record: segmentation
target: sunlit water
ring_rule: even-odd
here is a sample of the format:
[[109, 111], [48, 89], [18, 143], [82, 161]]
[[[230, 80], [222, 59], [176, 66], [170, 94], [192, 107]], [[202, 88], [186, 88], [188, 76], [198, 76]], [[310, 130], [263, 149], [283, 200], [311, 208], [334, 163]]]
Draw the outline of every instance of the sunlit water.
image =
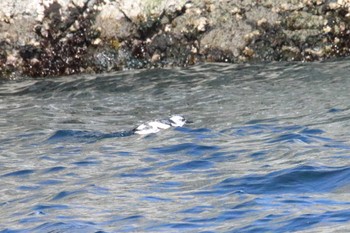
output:
[[[186, 69], [175, 69], [121, 72], [104, 76], [83, 76], [41, 80], [7, 81], [0, 84], [0, 232], [292, 232], [336, 232], [350, 230], [350, 60], [322, 63], [287, 63], [244, 65], [207, 64]], [[168, 130], [144, 137], [131, 134], [129, 130], [144, 121], [165, 118], [172, 114], [181, 114], [194, 122], [183, 127]]]

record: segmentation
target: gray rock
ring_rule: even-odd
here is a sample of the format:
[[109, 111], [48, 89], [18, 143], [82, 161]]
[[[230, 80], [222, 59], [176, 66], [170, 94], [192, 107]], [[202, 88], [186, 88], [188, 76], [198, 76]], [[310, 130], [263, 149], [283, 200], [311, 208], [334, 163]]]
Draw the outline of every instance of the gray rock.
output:
[[87, 73], [106, 72], [127, 68], [145, 68], [171, 66], [185, 66], [201, 62], [224, 62], [279, 61], [288, 60], [311, 61], [349, 55], [350, 15], [350, 4], [346, 1], [307, 0], [303, 1], [291, 0], [247, 0], [243, 1], [239, 0], [195, 0], [191, 1], [181, 0], [24, 0], [1, 0], [0, 5], [0, 77], [11, 78], [22, 76], [57, 76], [83, 72]]

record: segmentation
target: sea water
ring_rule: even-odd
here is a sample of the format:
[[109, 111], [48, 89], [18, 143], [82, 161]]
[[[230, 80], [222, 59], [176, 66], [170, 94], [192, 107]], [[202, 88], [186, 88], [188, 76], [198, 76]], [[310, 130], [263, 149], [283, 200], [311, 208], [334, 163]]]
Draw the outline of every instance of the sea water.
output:
[[[316, 63], [220, 64], [205, 64], [184, 68], [126, 71], [103, 75], [87, 75], [42, 79], [27, 79], [19, 81], [1, 81], [0, 89], [0, 232], [231, 232], [338, 232], [350, 230], [350, 59]], [[183, 115], [193, 123], [146, 136], [133, 135], [130, 130], [145, 121], [165, 118], [173, 114]]]

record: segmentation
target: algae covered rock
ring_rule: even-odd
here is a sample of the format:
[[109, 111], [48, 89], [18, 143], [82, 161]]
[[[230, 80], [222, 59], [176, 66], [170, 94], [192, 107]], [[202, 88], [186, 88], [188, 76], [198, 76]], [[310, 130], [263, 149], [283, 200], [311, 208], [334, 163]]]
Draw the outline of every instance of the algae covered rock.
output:
[[96, 73], [127, 69], [175, 66], [186, 66], [202, 62], [250, 62], [273, 61], [311, 61], [348, 56], [350, 43], [350, 2], [345, 0], [330, 1], [320, 0], [279, 0], [275, 1], [267, 0], [256, 1], [250, 0], [204, 0], [133, 0], [22, 0], [18, 1], [4, 0], [0, 2], [0, 78], [14, 78], [22, 76], [47, 77], [84, 73]]

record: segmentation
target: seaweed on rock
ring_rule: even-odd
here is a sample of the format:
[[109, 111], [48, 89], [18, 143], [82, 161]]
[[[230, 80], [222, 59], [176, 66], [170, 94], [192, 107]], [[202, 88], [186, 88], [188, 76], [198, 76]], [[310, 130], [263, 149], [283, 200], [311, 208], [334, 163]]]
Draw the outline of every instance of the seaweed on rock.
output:
[[35, 77], [40, 77], [66, 75], [82, 72], [89, 67], [90, 61], [86, 59], [86, 54], [88, 54], [92, 41], [98, 37], [98, 32], [92, 29], [93, 22], [96, 12], [92, 10], [88, 6], [90, 0], [87, 0], [82, 7], [73, 3], [73, 7], [68, 8], [69, 15], [64, 17], [61, 14], [61, 6], [57, 1], [45, 8], [43, 21], [35, 27], [35, 33], [37, 34], [39, 43], [36, 45], [27, 45], [23, 46], [19, 49], [19, 53], [23, 60], [23, 74]]

